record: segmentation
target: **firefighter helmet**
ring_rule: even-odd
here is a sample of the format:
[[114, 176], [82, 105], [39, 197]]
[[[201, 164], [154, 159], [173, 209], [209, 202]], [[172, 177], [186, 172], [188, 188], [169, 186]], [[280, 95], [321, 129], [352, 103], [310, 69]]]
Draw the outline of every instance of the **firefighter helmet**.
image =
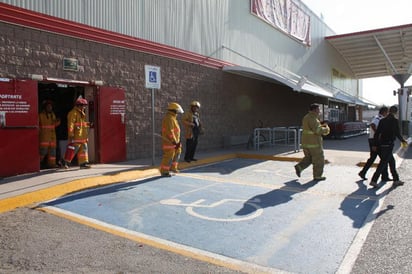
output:
[[168, 105], [168, 110], [172, 110], [176, 112], [177, 113], [184, 113], [183, 109], [182, 108], [178, 103], [173, 102]]
[[191, 106], [195, 106], [199, 108], [201, 107], [200, 103], [197, 101], [192, 101], [190, 105]]
[[78, 98], [75, 103], [77, 105], [88, 105], [88, 103], [86, 99], [82, 98]]

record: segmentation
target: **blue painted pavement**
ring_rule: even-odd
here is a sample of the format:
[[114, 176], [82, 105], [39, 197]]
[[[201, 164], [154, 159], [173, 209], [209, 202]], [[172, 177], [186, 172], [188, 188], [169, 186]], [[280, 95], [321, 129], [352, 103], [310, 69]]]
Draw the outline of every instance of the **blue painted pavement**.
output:
[[235, 159], [187, 170], [170, 178], [153, 177], [133, 182], [128, 182], [81, 192], [45, 204], [106, 223], [173, 242], [263, 266], [296, 273], [335, 273], [359, 230], [363, 227], [366, 218], [373, 208], [378, 198], [378, 193], [367, 188], [366, 183], [357, 180], [358, 167], [326, 165], [325, 169], [326, 181], [316, 182], [312, 181], [311, 169], [305, 170], [301, 178], [296, 178], [292, 162], [281, 162], [246, 159]]

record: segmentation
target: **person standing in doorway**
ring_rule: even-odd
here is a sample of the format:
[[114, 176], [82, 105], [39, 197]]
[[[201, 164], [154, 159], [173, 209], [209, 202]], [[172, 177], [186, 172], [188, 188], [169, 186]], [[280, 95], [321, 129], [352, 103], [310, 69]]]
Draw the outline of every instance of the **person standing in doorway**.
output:
[[[380, 120], [387, 116], [388, 112], [388, 108], [386, 107], [381, 107], [379, 111], [379, 114], [373, 118], [370, 124], [370, 128], [369, 137], [368, 141], [370, 150], [370, 156], [369, 158], [362, 169], [358, 174], [363, 180], [366, 180], [366, 174], [370, 167], [371, 167], [375, 160], [378, 155], [377, 151], [372, 149], [373, 146], [375, 146], [374, 141], [374, 135], [379, 124]], [[382, 172], [382, 180], [387, 181], [391, 180], [390, 179], [388, 175], [388, 171], [385, 167]]]
[[81, 169], [91, 168], [88, 159], [88, 130], [90, 126], [90, 123], [86, 121], [86, 115], [85, 110], [88, 103], [86, 99], [80, 97], [76, 100], [74, 108], [68, 113], [67, 117], [68, 139], [68, 144], [67, 146], [63, 164], [65, 169], [68, 169], [69, 165], [73, 159], [76, 154]]
[[198, 142], [198, 138], [202, 130], [201, 126], [199, 109], [200, 111], [200, 103], [197, 101], [192, 101], [190, 105], [190, 111], [186, 112], [183, 118], [183, 124], [185, 128], [186, 149], [184, 159], [186, 162], [197, 161], [194, 157]]
[[178, 168], [178, 164], [182, 150], [181, 148], [180, 133], [180, 127], [177, 120], [177, 114], [182, 114], [184, 112], [181, 106], [177, 103], [173, 102], [168, 105], [167, 112], [162, 121], [162, 147], [163, 153], [162, 160], [160, 166], [160, 172], [162, 177], [171, 177], [170, 171], [175, 173], [179, 172]]
[[313, 179], [316, 181], [321, 181], [326, 179], [326, 177], [322, 176], [325, 162], [323, 147], [323, 136], [329, 135], [330, 131], [329, 126], [325, 123], [321, 123], [319, 120], [320, 109], [318, 104], [311, 104], [309, 108], [309, 112], [304, 117], [302, 121], [302, 132], [301, 145], [304, 153], [304, 157], [295, 167], [295, 171], [298, 177], [300, 177], [302, 171], [312, 164], [313, 166]]
[[56, 132], [55, 128], [60, 125], [60, 120], [58, 119], [53, 111], [53, 102], [50, 100], [45, 100], [42, 105], [43, 105], [43, 109], [39, 115], [39, 137], [40, 145], [39, 143], [40, 151], [40, 166], [47, 155], [47, 167], [52, 168], [57, 167], [56, 160]]
[[375, 145], [373, 146], [373, 150], [378, 152], [379, 158], [380, 156], [380, 161], [370, 183], [374, 188], [378, 188], [379, 186], [377, 182], [378, 179], [388, 164], [393, 178], [393, 186], [395, 187], [400, 186], [404, 184], [404, 182], [399, 180], [399, 175], [396, 170], [396, 164], [395, 160], [393, 156], [393, 150], [395, 139], [398, 138], [402, 142], [404, 146], [408, 145], [406, 140], [402, 136], [400, 132], [399, 123], [398, 119], [396, 117], [398, 110], [397, 106], [393, 106], [389, 108], [389, 114], [384, 118], [380, 121], [374, 136]]

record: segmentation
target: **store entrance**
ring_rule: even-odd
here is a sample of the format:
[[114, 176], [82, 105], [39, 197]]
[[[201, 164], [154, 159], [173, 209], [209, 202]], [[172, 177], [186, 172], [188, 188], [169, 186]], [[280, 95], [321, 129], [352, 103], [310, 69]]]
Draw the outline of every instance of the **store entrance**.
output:
[[[90, 122], [90, 126], [88, 134], [88, 151], [89, 161], [91, 164], [120, 162], [126, 160], [126, 127], [125, 114], [126, 110], [124, 89], [117, 87], [100, 86], [74, 83], [67, 79], [67, 82], [45, 81], [38, 82], [38, 105], [39, 112], [43, 110], [43, 102], [50, 99], [53, 103], [53, 109], [57, 117], [61, 120], [61, 124], [56, 128], [57, 147], [56, 154], [57, 158], [56, 165], [64, 156], [67, 145], [67, 115], [74, 106], [75, 101], [81, 96], [88, 101], [88, 106], [86, 109], [86, 121]], [[76, 157], [71, 164], [73, 166], [78, 165]]]
[[[50, 99], [53, 103], [53, 110], [57, 118], [61, 121], [60, 125], [56, 129], [56, 137], [57, 141], [56, 156], [56, 164], [60, 166], [60, 161], [63, 159], [67, 144], [67, 114], [73, 107], [75, 102], [80, 95], [83, 98], [93, 98], [93, 87], [60, 83], [38, 82], [38, 100], [39, 112], [43, 111], [44, 102]], [[94, 153], [95, 149], [93, 139], [94, 131], [93, 129], [89, 131], [89, 153], [89, 160], [91, 163], [95, 160]], [[86, 113], [88, 121], [93, 122], [90, 118], [94, 118], [89, 108], [86, 108]], [[42, 169], [47, 167], [46, 161], [43, 161], [40, 168]], [[71, 163], [73, 165], [78, 165], [76, 156]]]

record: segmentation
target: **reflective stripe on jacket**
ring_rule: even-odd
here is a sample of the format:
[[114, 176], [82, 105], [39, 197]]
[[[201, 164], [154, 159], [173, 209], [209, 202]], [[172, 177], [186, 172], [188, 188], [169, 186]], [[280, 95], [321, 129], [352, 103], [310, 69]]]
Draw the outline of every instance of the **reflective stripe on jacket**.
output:
[[328, 135], [330, 131], [329, 127], [326, 125], [322, 126], [318, 118], [316, 113], [310, 112], [306, 115], [305, 115], [302, 121], [302, 137], [301, 142], [302, 148], [313, 148], [322, 147], [323, 141], [322, 135]]
[[68, 139], [71, 140], [76, 143], [87, 143], [88, 141], [88, 132], [89, 124], [86, 120], [86, 115], [82, 110], [77, 107], [75, 107], [68, 113], [67, 117], [68, 123]]
[[56, 138], [55, 127], [59, 125], [60, 123], [56, 118], [55, 114], [53, 112], [49, 113], [45, 112], [47, 111], [42, 111], [39, 115], [39, 137], [40, 145], [42, 146], [46, 146], [51, 143], [52, 144], [56, 145]]

